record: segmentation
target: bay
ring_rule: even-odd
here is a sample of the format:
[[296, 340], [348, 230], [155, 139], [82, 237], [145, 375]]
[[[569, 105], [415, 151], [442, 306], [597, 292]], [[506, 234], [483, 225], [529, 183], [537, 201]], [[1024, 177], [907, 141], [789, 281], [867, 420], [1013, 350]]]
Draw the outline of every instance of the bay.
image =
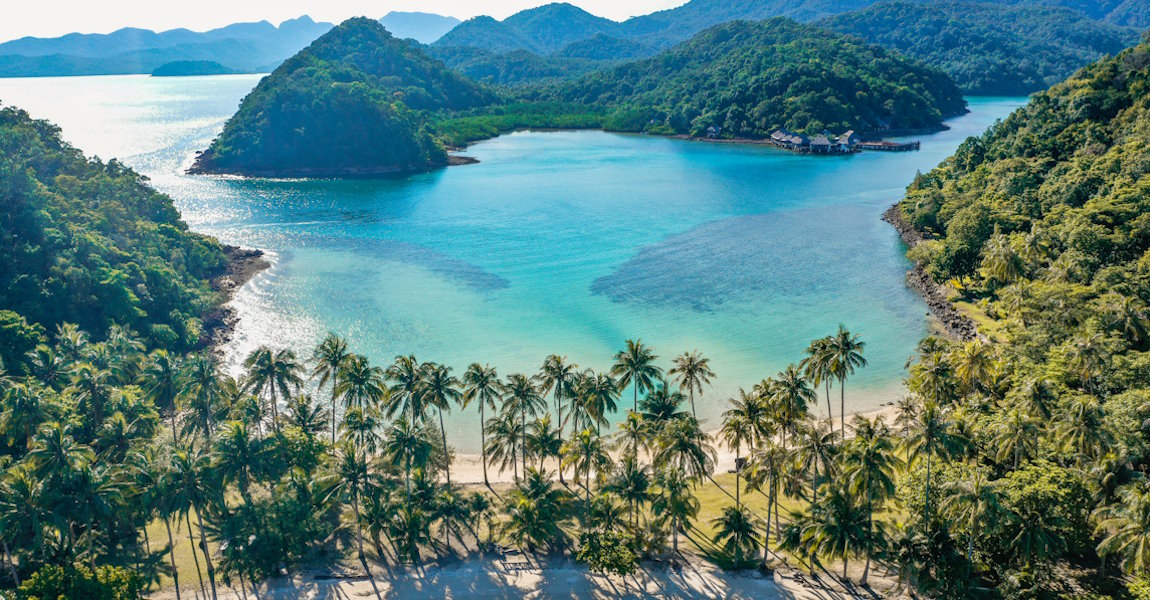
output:
[[[241, 321], [224, 352], [231, 368], [259, 344], [293, 348], [303, 357], [330, 330], [349, 337], [353, 350], [384, 366], [400, 353], [448, 364], [460, 374], [471, 361], [492, 364], [503, 374], [535, 371], [549, 353], [560, 353], [584, 367], [606, 369], [627, 338], [653, 345], [665, 369], [674, 355], [696, 348], [710, 357], [718, 377], [697, 406], [708, 427], [715, 427], [728, 397], [799, 360], [810, 339], [832, 333], [841, 322], [865, 340], [868, 365], [847, 382], [847, 410], [865, 410], [895, 400], [902, 393], [903, 363], [929, 328], [925, 304], [905, 286], [905, 251], [894, 230], [879, 219], [918, 172], [928, 170], [954, 151], [967, 136], [975, 135], [1025, 102], [1024, 98], [969, 98], [971, 113], [949, 121], [950, 130], [921, 137], [922, 151], [829, 157], [803, 156], [760, 146], [720, 144], [588, 131], [514, 133], [474, 145], [466, 152], [480, 163], [401, 178], [351, 181], [250, 180], [183, 175], [197, 150], [206, 146], [259, 78], [252, 76], [176, 78], [122, 77], [0, 79], [0, 100], [60, 125], [66, 139], [89, 154], [124, 161], [172, 196], [189, 225], [226, 243], [265, 249], [274, 267], [253, 280], [233, 301]], [[461, 452], [478, 450], [477, 414], [451, 415], [451, 441]]]

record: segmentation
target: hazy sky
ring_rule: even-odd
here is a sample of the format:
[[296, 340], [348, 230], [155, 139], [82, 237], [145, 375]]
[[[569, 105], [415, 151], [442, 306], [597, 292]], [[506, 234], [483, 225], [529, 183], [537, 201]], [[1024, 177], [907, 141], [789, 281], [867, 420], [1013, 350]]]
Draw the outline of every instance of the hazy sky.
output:
[[[105, 33], [127, 26], [161, 30], [183, 27], [195, 30], [204, 30], [236, 22], [268, 20], [274, 23], [306, 14], [319, 21], [338, 22], [348, 17], [364, 15], [379, 18], [391, 10], [432, 12], [464, 19], [479, 15], [489, 15], [501, 19], [520, 10], [544, 4], [549, 0], [215, 0], [36, 0], [27, 1], [0, 0], [5, 5], [0, 23], [0, 41], [26, 36], [50, 37], [72, 32]], [[594, 14], [618, 20], [683, 4], [686, 0], [567, 0]]]

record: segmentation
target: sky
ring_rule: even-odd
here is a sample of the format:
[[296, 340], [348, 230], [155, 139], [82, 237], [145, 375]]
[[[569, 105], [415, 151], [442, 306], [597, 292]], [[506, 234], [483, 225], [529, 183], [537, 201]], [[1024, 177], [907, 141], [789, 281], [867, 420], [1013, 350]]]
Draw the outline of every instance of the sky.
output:
[[[353, 16], [381, 17], [391, 11], [421, 11], [453, 16], [464, 19], [479, 15], [489, 15], [499, 19], [524, 9], [547, 3], [547, 0], [214, 0], [175, 1], [171, 0], [35, 0], [28, 2], [0, 0], [5, 5], [0, 23], [0, 42], [26, 36], [53, 37], [73, 32], [92, 33], [107, 33], [126, 26], [163, 30], [181, 27], [201, 31], [237, 22], [268, 20], [276, 24], [306, 14], [318, 21], [338, 22]], [[566, 0], [596, 15], [618, 20], [684, 4], [686, 0]]]

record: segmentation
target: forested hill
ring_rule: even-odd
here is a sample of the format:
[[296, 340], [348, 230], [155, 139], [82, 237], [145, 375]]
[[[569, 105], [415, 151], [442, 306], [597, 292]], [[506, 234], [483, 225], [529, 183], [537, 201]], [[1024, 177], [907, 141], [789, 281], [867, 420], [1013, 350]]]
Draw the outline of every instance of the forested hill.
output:
[[780, 127], [809, 132], [856, 130], [920, 129], [938, 127], [944, 118], [962, 113], [966, 107], [959, 90], [945, 74], [875, 45], [782, 18], [759, 22], [738, 21], [718, 26], [654, 57], [594, 73], [557, 89], [554, 95], [562, 101], [610, 107], [615, 111], [612, 129], [701, 134], [712, 125], [722, 128], [723, 136], [763, 137]]
[[[1136, 597], [1117, 590], [1086, 593], [1081, 588], [1103, 580], [1098, 555], [1109, 558], [1111, 575], [1120, 565], [1144, 590], [1150, 565], [1146, 552], [1150, 490], [1142, 476], [1150, 461], [1150, 360], [1150, 119], [1150, 44], [1144, 44], [1085, 68], [1065, 82], [1033, 97], [1029, 104], [981, 136], [969, 139], [939, 167], [915, 179], [900, 207], [902, 215], [929, 238], [909, 253], [939, 281], [955, 284], [993, 343], [970, 342], [948, 357], [924, 344], [923, 359], [912, 368], [911, 389], [931, 400], [931, 418], [942, 435], [964, 435], [970, 445], [951, 461], [980, 466], [939, 468], [934, 489], [955, 489], [974, 481], [994, 499], [1010, 481], [1046, 479], [1050, 484], [1034, 485], [1023, 522], [1037, 525], [1046, 542], [1037, 550], [1028, 541], [1026, 561], [1012, 560], [1000, 550], [1003, 540], [1034, 539], [1032, 533], [1012, 534], [1010, 523], [981, 525], [933, 547], [969, 545], [974, 562], [935, 577], [938, 587], [970, 586], [1003, 591], [1005, 597]], [[940, 380], [991, 364], [996, 361], [991, 383], [963, 401]], [[970, 582], [958, 572], [978, 574]]]
[[[192, 347], [200, 341], [202, 330], [201, 316], [214, 306], [215, 296], [205, 279], [220, 273], [227, 264], [221, 248], [214, 240], [189, 232], [169, 198], [149, 188], [140, 176], [115, 161], [105, 163], [88, 159], [61, 140], [58, 129], [49, 123], [33, 120], [24, 112], [7, 106], [0, 110], [0, 207], [0, 310], [0, 359], [13, 369], [31, 347], [22, 346], [33, 326], [51, 333], [62, 322], [74, 323], [89, 331], [102, 333], [115, 323], [134, 330], [151, 344], [176, 349]], [[19, 324], [22, 317], [30, 327]]]
[[425, 112], [467, 109], [487, 104], [495, 99], [489, 93], [430, 58], [411, 43], [392, 37], [378, 22], [367, 18], [354, 18], [343, 23], [280, 66], [248, 95], [215, 142], [197, 159], [193, 172], [275, 176], [371, 175], [425, 169], [447, 164], [446, 152], [429, 134], [425, 121]]
[[1139, 41], [1139, 31], [1133, 28], [1115, 26], [1092, 20], [1081, 12], [1060, 7], [989, 4], [950, 1], [929, 3], [897, 1], [881, 3], [860, 11], [843, 14], [820, 21], [818, 25], [895, 49], [943, 69], [969, 94], [1023, 95], [1045, 89], [1067, 77], [1079, 68], [1107, 54], [1113, 55]]

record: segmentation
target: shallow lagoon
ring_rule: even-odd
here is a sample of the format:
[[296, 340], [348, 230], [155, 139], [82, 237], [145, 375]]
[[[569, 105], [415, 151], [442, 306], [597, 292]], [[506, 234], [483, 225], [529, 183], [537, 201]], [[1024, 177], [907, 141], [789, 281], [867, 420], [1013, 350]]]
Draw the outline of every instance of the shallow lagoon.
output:
[[[581, 365], [603, 369], [626, 338], [640, 338], [657, 349], [666, 367], [672, 355], [696, 348], [711, 357], [718, 379], [699, 404], [700, 416], [715, 424], [727, 397], [799, 359], [809, 340], [832, 332], [840, 322], [863, 336], [870, 365], [848, 383], [848, 405], [860, 411], [897, 398], [905, 360], [928, 327], [925, 304], [903, 285], [907, 264], [897, 234], [879, 218], [919, 170], [928, 170], [952, 152], [960, 142], [1008, 114], [1025, 99], [973, 98], [970, 113], [950, 122], [951, 130], [922, 137], [922, 151], [911, 154], [866, 153], [847, 157], [810, 157], [757, 146], [715, 144], [597, 132], [515, 133], [473, 146], [467, 153], [481, 163], [403, 178], [371, 181], [251, 181], [181, 175], [196, 150], [204, 147], [258, 79], [246, 76], [153, 79], [133, 76], [0, 80], [0, 99], [61, 125], [65, 138], [91, 154], [122, 159], [172, 196], [192, 227], [229, 243], [269, 250], [275, 265], [237, 294], [240, 325], [226, 352], [232, 364], [260, 343], [293, 347], [303, 355], [329, 330], [349, 336], [354, 349], [381, 363], [407, 352], [463, 370], [472, 361], [491, 363], [505, 373], [535, 370], [548, 353], [562, 353]], [[476, 415], [451, 417], [453, 443], [464, 451], [477, 450]]]

